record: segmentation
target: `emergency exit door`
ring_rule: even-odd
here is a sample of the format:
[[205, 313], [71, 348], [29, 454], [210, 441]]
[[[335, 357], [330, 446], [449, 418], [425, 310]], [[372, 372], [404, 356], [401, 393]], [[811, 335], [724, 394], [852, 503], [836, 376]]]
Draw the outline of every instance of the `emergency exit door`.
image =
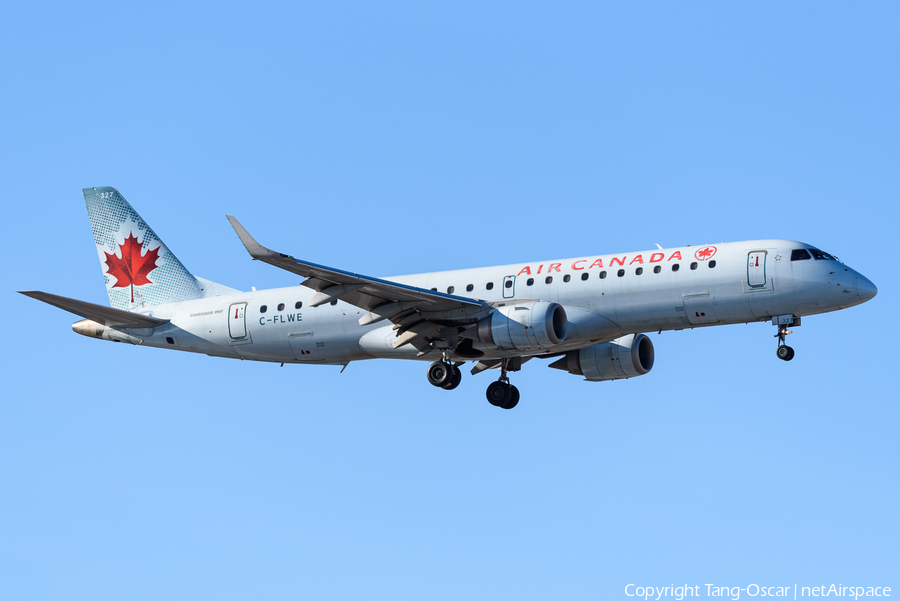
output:
[[767, 251], [753, 251], [748, 254], [748, 268], [747, 270], [749, 286], [753, 288], [765, 287], [767, 282], [766, 269], [766, 263]]
[[245, 339], [247, 335], [245, 316], [246, 303], [232, 304], [229, 311], [229, 318], [228, 322], [229, 330], [229, 334], [232, 340], [238, 340]]
[[516, 276], [511, 275], [505, 277], [503, 283], [503, 298], [513, 298], [515, 295], [515, 284]]

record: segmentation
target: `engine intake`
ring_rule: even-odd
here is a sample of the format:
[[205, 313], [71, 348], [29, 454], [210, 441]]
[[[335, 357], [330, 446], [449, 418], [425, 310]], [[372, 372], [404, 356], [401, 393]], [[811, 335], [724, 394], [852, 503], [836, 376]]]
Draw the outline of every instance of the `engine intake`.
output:
[[655, 358], [655, 352], [651, 339], [643, 334], [631, 334], [612, 341], [569, 352], [563, 357], [550, 365], [550, 367], [567, 371], [573, 374], [582, 375], [589, 381], [603, 381], [629, 378], [649, 373], [653, 366]]
[[568, 322], [565, 310], [559, 303], [543, 301], [532, 301], [499, 307], [488, 317], [481, 320], [477, 325], [474, 333], [478, 340], [504, 350], [531, 350], [551, 347], [564, 341], [566, 337]]

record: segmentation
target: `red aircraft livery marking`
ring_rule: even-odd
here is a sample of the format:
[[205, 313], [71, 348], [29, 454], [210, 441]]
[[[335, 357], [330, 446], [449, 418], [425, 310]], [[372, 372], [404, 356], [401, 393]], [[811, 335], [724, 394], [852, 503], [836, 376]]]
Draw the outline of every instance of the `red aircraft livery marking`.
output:
[[[644, 264], [644, 259], [643, 254], [634, 255], [628, 262], [628, 255], [620, 257], [612, 257], [609, 261], [608, 267], [615, 265], [631, 265], [635, 263]], [[598, 258], [585, 268], [585, 264], [591, 259], [580, 259], [573, 262], [569, 269], [577, 271], [594, 268], [603, 269], [604, 265], [602, 258]], [[521, 269], [517, 276], [537, 274], [541, 274], [545, 264], [540, 264], [534, 272], [531, 265], [527, 265]], [[665, 257], [664, 252], [657, 252], [650, 255], [649, 263], [654, 263], [663, 261]], [[557, 262], [549, 263], [548, 273], [552, 271], [560, 272], [563, 263]], [[674, 251], [666, 261], [678, 260], [682, 260], [681, 251]], [[713, 250], [711, 256], [715, 254], [715, 247], [706, 247]]]
[[131, 302], [134, 303], [134, 286], [140, 286], [154, 283], [148, 277], [150, 273], [158, 267], [157, 262], [161, 246], [154, 249], [148, 249], [146, 253], [142, 254], [142, 245], [131, 231], [129, 235], [119, 247], [122, 257], [104, 251], [108, 274], [114, 277], [117, 281], [110, 288], [126, 288], [130, 286], [131, 292]]
[[714, 246], [707, 246], [699, 249], [695, 252], [695, 256], [698, 260], [705, 261], [712, 258], [716, 253], [718, 249]]

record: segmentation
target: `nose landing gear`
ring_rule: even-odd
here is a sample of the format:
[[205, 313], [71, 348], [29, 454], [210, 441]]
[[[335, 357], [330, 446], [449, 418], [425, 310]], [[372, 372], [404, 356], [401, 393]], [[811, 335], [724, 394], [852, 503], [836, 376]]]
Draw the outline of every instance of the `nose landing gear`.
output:
[[795, 352], [793, 348], [785, 344], [785, 337], [793, 332], [787, 330], [788, 326], [800, 326], [800, 319], [791, 315], [786, 316], [777, 316], [773, 318], [773, 324], [778, 327], [778, 332], [775, 336], [778, 340], [778, 345], [776, 351], [776, 356], [780, 359], [786, 361], [792, 360], [795, 356]]

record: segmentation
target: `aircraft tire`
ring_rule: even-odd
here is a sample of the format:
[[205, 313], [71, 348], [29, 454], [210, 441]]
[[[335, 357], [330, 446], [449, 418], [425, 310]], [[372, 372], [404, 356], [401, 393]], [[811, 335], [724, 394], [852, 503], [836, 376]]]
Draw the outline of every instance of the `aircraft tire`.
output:
[[777, 348], [776, 354], [780, 360], [789, 361], [793, 359], [795, 353], [793, 348], [785, 345], [782, 345]]
[[450, 366], [451, 372], [451, 378], [441, 387], [446, 390], [452, 390], [456, 388], [461, 382], [462, 376], [461, 372], [458, 367], [452, 365]]
[[519, 391], [516, 387], [511, 385], [510, 388], [511, 393], [510, 400], [502, 407], [505, 409], [513, 409], [518, 404], [520, 397]]
[[436, 361], [429, 366], [427, 373], [428, 380], [433, 386], [442, 387], [451, 381], [453, 372], [452, 371], [452, 366], [441, 361]]
[[504, 407], [512, 399], [512, 387], [504, 382], [498, 381], [494, 381], [488, 387], [486, 393], [487, 400], [493, 405], [499, 407]]

